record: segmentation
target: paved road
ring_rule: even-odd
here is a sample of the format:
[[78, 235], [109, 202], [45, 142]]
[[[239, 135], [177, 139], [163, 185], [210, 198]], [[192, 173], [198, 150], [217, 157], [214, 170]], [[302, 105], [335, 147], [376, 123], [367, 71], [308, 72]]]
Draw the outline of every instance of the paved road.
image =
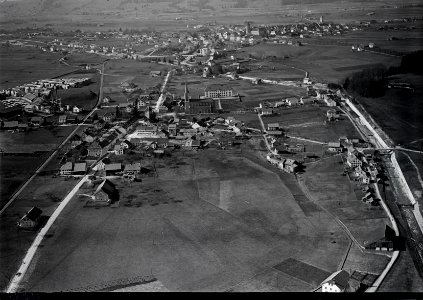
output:
[[256, 114], [258, 115], [258, 118], [262, 127], [263, 136], [266, 146], [267, 150], [273, 154], [277, 155], [277, 152], [273, 150], [272, 149], [268, 142], [267, 138], [267, 134], [263, 132], [266, 132], [266, 129], [263, 121], [260, 114]]
[[76, 126], [76, 127], [68, 136], [58, 147], [46, 160], [35, 172], [15, 193], [10, 199], [3, 207], [0, 211], [0, 217], [4, 212], [16, 199], [28, 185], [44, 168], [52, 159], [58, 152], [61, 147], [66, 144], [75, 133], [79, 130], [81, 125], [94, 113], [101, 101], [103, 93], [103, 79], [104, 67], [106, 62], [102, 63], [100, 91], [96, 105], [88, 115], [84, 119], [81, 123]]
[[18, 292], [19, 285], [24, 277], [40, 244], [42, 243], [43, 239], [57, 218], [75, 194], [88, 178], [89, 175], [85, 175], [79, 182], [72, 190], [63, 200], [50, 217], [47, 223], [40, 231], [37, 235], [34, 241], [28, 250], [23, 260], [21, 265], [9, 284], [6, 291], [8, 293], [14, 293]]

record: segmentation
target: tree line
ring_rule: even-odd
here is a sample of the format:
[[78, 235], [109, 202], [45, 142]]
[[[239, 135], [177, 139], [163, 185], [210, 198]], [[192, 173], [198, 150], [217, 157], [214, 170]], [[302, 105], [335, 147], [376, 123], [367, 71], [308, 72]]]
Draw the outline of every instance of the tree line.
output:
[[383, 96], [386, 92], [388, 81], [388, 77], [393, 75], [407, 73], [423, 74], [422, 62], [423, 60], [423, 50], [419, 50], [405, 55], [402, 58], [400, 66], [395, 66], [387, 67], [383, 64], [379, 64], [371, 68], [368, 68], [358, 72], [353, 73], [344, 80], [343, 85], [344, 89], [356, 95], [364, 97], [374, 98]]

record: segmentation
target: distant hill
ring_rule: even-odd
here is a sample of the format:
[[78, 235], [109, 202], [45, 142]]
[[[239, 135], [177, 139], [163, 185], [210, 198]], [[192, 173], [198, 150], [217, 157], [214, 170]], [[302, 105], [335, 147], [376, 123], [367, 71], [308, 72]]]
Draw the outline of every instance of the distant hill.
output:
[[[378, 0], [374, 1], [356, 0], [232, 0], [4, 0], [0, 0], [0, 24], [2, 28], [13, 28], [17, 26], [21, 27], [43, 23], [54, 24], [78, 24], [82, 25], [107, 23], [112, 24], [127, 22], [148, 22], [153, 19], [157, 22], [171, 18], [175, 20], [177, 16], [187, 19], [194, 15], [197, 20], [202, 17], [209, 16], [241, 16], [246, 15], [249, 19], [253, 15], [269, 13], [294, 16], [297, 9], [304, 11], [309, 9], [325, 14], [329, 8], [338, 8], [334, 14], [353, 8], [356, 16], [365, 15], [364, 9], [374, 9], [389, 6], [398, 6], [403, 7], [411, 4], [418, 5], [421, 0]], [[158, 15], [167, 15], [164, 18]], [[295, 17], [299, 17], [300, 11]], [[318, 7], [322, 4], [321, 9]]]
[[15, 0], [6, 0], [0, 3], [0, 16], [7, 19], [23, 17], [39, 17], [53, 15], [88, 15], [93, 14], [98, 15], [119, 14], [132, 12], [140, 15], [153, 13], [190, 12], [204, 10], [224, 10], [234, 8], [253, 8], [268, 9], [270, 13], [273, 8], [291, 4], [309, 4], [339, 2], [342, 0]]

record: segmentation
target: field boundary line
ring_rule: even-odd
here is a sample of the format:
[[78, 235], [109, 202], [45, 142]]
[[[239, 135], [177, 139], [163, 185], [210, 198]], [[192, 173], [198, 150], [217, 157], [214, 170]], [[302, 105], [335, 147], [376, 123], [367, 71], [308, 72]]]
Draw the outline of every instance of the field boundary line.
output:
[[350, 239], [349, 245], [345, 253], [343, 258], [340, 263], [337, 269], [338, 270], [342, 270], [348, 257], [351, 247], [353, 242]]

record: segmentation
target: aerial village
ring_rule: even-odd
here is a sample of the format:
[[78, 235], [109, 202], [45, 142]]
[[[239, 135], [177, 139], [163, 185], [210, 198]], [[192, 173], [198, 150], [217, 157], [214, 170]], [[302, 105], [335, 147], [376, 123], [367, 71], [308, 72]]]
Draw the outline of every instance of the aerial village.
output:
[[[338, 176], [344, 176], [361, 189], [362, 205], [369, 208], [380, 206], [380, 193], [373, 187], [379, 182], [387, 179], [381, 161], [385, 152], [375, 149], [375, 141], [343, 135], [332, 141], [321, 143], [324, 148], [322, 155], [309, 150], [311, 140], [292, 137], [287, 125], [272, 121], [272, 117], [280, 116], [282, 112], [310, 107], [324, 107], [324, 123], [336, 127], [340, 120], [349, 118], [359, 131], [367, 133], [359, 116], [349, 109], [347, 104], [355, 101], [339, 87], [314, 81], [307, 72], [301, 80], [278, 80], [244, 76], [243, 72], [256, 58], [236, 58], [235, 50], [261, 43], [279, 43], [300, 47], [307, 37], [337, 35], [347, 31], [361, 30], [370, 24], [365, 23], [344, 25], [325, 22], [322, 17], [316, 23], [254, 27], [249, 23], [237, 26], [223, 26], [215, 24], [197, 25], [195, 34], [150, 32], [146, 33], [124, 31], [103, 33], [76, 33], [72, 40], [66, 40], [59, 35], [45, 46], [38, 46], [44, 52], [69, 51], [101, 55], [112, 61], [116, 59], [129, 59], [153, 63], [171, 68], [167, 73], [159, 68], [150, 72], [149, 76], [163, 81], [162, 85], [141, 88], [130, 80], [122, 81], [118, 87], [126, 100], [115, 104], [111, 96], [103, 95], [102, 84], [94, 105], [63, 104], [57, 90], [79, 89], [90, 84], [92, 73], [105, 74], [90, 64], [80, 64], [81, 74], [41, 80], [0, 91], [1, 98], [0, 105], [1, 129], [14, 133], [32, 131], [45, 127], [81, 126], [81, 130], [74, 134], [57, 149], [60, 165], [53, 177], [59, 176], [71, 180], [89, 175], [87, 185], [90, 191], [86, 196], [85, 207], [119, 207], [121, 200], [118, 183], [142, 185], [144, 178], [157, 176], [156, 164], [165, 158], [212, 149], [220, 151], [239, 151], [250, 139], [264, 141], [261, 157], [275, 168], [294, 177], [307, 172], [305, 164], [338, 155], [342, 158], [344, 172]], [[231, 105], [242, 102], [241, 90], [233, 83], [246, 80], [249, 86], [289, 86], [303, 89], [305, 95], [285, 97], [260, 101], [257, 106], [247, 108]], [[322, 285], [322, 292], [341, 292], [346, 290], [351, 279], [347, 271], [341, 270], [332, 274]], [[29, 230], [38, 228], [42, 211], [35, 206], [18, 221], [18, 228]], [[366, 244], [366, 250], [393, 251], [395, 239], [391, 233], [378, 240]], [[211, 80], [200, 93], [191, 91], [191, 84], [185, 77]], [[125, 46], [98, 46], [93, 41], [111, 38], [125, 40]], [[378, 49], [374, 42], [367, 45], [352, 45], [352, 50]], [[166, 87], [176, 79], [182, 88], [171, 94]], [[248, 126], [244, 116], [251, 116], [259, 121], [259, 127]], [[10, 45], [29, 46], [17, 40], [9, 40]], [[136, 47], [147, 44], [152, 47], [139, 52]], [[364, 279], [356, 279], [355, 290]], [[36, 39], [38, 35], [34, 33], [28, 37]], [[2, 155], [8, 154], [2, 149]]]
[[[239, 93], [232, 88], [231, 84], [210, 84], [196, 100], [190, 93], [189, 85], [185, 83], [184, 95], [162, 95], [158, 87], [151, 87], [115, 106], [108, 105], [111, 99], [107, 96], [99, 99], [99, 107], [106, 107], [88, 115], [92, 106], [63, 105], [57, 95], [57, 90], [83, 87], [91, 82], [90, 77], [45, 79], [1, 91], [1, 115], [7, 117], [23, 112], [33, 115], [24, 122], [3, 120], [2, 130], [17, 131], [33, 130], [41, 126], [64, 126], [81, 123], [89, 126], [80, 134], [74, 135], [62, 149], [62, 162], [58, 176], [84, 176], [94, 166], [94, 176], [120, 178], [131, 181], [141, 181], [141, 174], [147, 172], [145, 160], [134, 161], [128, 160], [134, 152], [146, 157], [162, 157], [180, 149], [195, 151], [212, 147], [224, 150], [231, 149], [256, 133], [257, 129], [247, 127], [244, 122], [236, 119], [238, 113], [246, 113], [246, 110], [226, 111], [222, 108], [221, 101], [242, 101]], [[42, 47], [42, 51], [79, 51], [123, 58], [146, 60], [175, 67], [169, 72], [168, 77], [184, 74], [192, 74], [205, 78], [227, 77], [231, 80], [249, 79], [242, 76], [242, 68], [252, 60], [235, 58], [230, 55], [232, 47], [251, 45], [262, 42], [271, 43], [284, 43], [300, 46], [300, 42], [293, 42], [290, 38], [303, 39], [309, 36], [336, 35], [348, 30], [359, 30], [369, 24], [343, 25], [324, 22], [322, 17], [318, 22], [302, 26], [300, 24], [268, 27], [253, 27], [248, 23], [242, 26], [195, 26], [200, 33], [191, 37], [173, 33], [134, 34], [121, 32], [100, 33], [104, 39], [111, 37], [128, 40], [127, 48], [104, 47], [100, 49], [94, 44], [87, 45], [79, 41], [67, 42], [56, 37], [50, 46]], [[330, 89], [327, 84], [313, 82], [307, 73], [302, 81], [281, 82], [257, 78], [251, 79], [253, 85], [278, 84], [302, 87], [308, 92], [306, 97], [290, 97], [276, 101], [264, 101], [250, 111], [260, 119], [277, 114], [281, 110], [293, 107], [322, 104], [330, 108], [327, 112], [327, 122], [337, 122], [340, 112], [336, 107], [350, 98], [337, 89]], [[328, 142], [328, 153], [345, 154], [345, 173], [361, 183], [366, 193], [362, 201], [377, 206], [379, 200], [373, 195], [369, 184], [378, 180], [378, 168], [372, 156], [371, 143], [340, 136], [338, 141]], [[308, 158], [300, 155], [306, 151], [304, 144], [288, 143], [284, 128], [277, 123], [270, 123], [258, 132], [264, 135], [269, 152], [266, 157], [269, 163], [288, 173], [302, 172], [301, 164]], [[135, 52], [131, 47], [144, 43], [153, 45], [153, 56]], [[129, 93], [141, 90], [132, 82], [121, 82], [122, 93]], [[81, 41], [91, 41], [99, 37], [78, 33], [74, 36]], [[163, 77], [163, 71], [151, 71], [150, 77]], [[83, 70], [90, 70], [91, 65], [80, 65]], [[174, 42], [180, 46], [176, 50], [173, 46]], [[14, 44], [25, 45], [10, 40]]]

